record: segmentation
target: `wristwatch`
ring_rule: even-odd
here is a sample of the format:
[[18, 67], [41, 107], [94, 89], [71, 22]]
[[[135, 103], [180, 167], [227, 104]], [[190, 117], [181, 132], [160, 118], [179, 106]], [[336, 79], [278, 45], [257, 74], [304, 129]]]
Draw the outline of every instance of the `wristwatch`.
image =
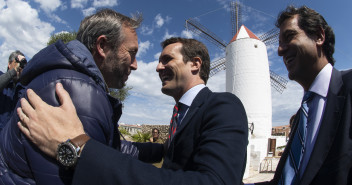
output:
[[77, 161], [77, 160], [80, 156], [81, 150], [83, 145], [90, 139], [88, 135], [84, 134], [82, 134], [72, 139], [68, 139], [68, 140], [59, 144], [57, 150], [57, 159], [61, 165], [65, 166], [66, 167], [73, 167], [76, 165]]

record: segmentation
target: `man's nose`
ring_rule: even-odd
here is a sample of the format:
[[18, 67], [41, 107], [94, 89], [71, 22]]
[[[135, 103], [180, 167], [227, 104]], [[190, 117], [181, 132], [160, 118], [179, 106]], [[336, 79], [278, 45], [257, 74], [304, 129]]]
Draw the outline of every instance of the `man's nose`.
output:
[[287, 49], [287, 45], [285, 44], [279, 44], [278, 49], [278, 54], [279, 56], [283, 56]]
[[131, 70], [137, 70], [138, 66], [136, 58], [135, 57], [130, 66], [131, 68]]
[[161, 72], [159, 71], [165, 68], [163, 64], [161, 63], [163, 62], [159, 62], [156, 68], [156, 72]]

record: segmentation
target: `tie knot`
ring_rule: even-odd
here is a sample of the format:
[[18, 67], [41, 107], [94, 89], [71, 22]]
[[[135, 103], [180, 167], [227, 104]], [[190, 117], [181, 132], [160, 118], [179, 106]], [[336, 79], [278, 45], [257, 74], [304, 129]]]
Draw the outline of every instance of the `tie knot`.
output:
[[303, 103], [305, 103], [311, 100], [314, 95], [314, 92], [308, 91], [304, 94], [304, 96], [302, 102]]
[[180, 102], [178, 104], [178, 108], [180, 112], [182, 110], [183, 111], [188, 108], [188, 106]]

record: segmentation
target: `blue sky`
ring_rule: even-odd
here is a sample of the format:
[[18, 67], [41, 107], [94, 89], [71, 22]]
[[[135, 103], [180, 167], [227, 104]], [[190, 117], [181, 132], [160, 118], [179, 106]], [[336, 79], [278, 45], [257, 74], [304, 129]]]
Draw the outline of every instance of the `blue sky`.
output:
[[[81, 20], [87, 15], [94, 13], [99, 8], [111, 8], [127, 16], [140, 11], [145, 19], [138, 31], [140, 48], [137, 56], [138, 64], [138, 70], [133, 72], [129, 78], [127, 85], [133, 87], [126, 102], [120, 122], [128, 124], [168, 124], [170, 119], [174, 100], [170, 97], [164, 95], [160, 92], [161, 84], [158, 76], [155, 71], [157, 60], [161, 50], [160, 42], [166, 38], [173, 36], [178, 36], [194, 38], [201, 40], [208, 46], [212, 60], [225, 56], [224, 52], [216, 47], [211, 43], [186, 30], [184, 26], [186, 18], [196, 18], [199, 22], [228, 43], [232, 37], [231, 30], [230, 13], [227, 8], [230, 1], [222, 0], [139, 0], [73, 0], [69, 1], [57, 0], [34, 0], [30, 1], [12, 0], [0, 0], [0, 71], [6, 71], [8, 57], [11, 52], [17, 49], [21, 50], [29, 59], [41, 49], [45, 47], [50, 35], [66, 31], [77, 31]], [[334, 30], [336, 37], [336, 50], [334, 56], [337, 61], [335, 67], [340, 70], [351, 68], [352, 54], [351, 37], [348, 31], [352, 30], [351, 17], [352, 1], [348, 0], [331, 1], [325, 0], [240, 0], [243, 5], [242, 23], [258, 36], [274, 28], [276, 15], [289, 4], [300, 5], [306, 5], [320, 12]], [[290, 81], [286, 90], [281, 95], [272, 88], [273, 116], [273, 126], [287, 124], [290, 117], [298, 109], [303, 90], [297, 83]], [[283, 76], [287, 79], [287, 73], [281, 58], [277, 57], [276, 50], [277, 45], [270, 45], [268, 51], [270, 69]], [[225, 91], [225, 72], [223, 71], [215, 75], [209, 80], [208, 87], [214, 91]]]

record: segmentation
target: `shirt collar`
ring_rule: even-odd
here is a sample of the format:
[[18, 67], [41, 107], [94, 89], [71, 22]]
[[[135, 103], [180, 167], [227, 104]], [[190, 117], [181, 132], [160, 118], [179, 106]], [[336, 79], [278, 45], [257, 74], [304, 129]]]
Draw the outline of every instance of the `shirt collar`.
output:
[[310, 91], [315, 93], [323, 97], [326, 97], [328, 92], [331, 76], [333, 67], [332, 66], [329, 62], [319, 73], [313, 82], [309, 90]]
[[200, 84], [198, 85], [197, 85], [188, 90], [181, 98], [179, 101], [179, 102], [184, 104], [188, 106], [190, 106], [192, 103], [194, 99], [199, 92], [200, 91], [206, 86], [204, 84]]

